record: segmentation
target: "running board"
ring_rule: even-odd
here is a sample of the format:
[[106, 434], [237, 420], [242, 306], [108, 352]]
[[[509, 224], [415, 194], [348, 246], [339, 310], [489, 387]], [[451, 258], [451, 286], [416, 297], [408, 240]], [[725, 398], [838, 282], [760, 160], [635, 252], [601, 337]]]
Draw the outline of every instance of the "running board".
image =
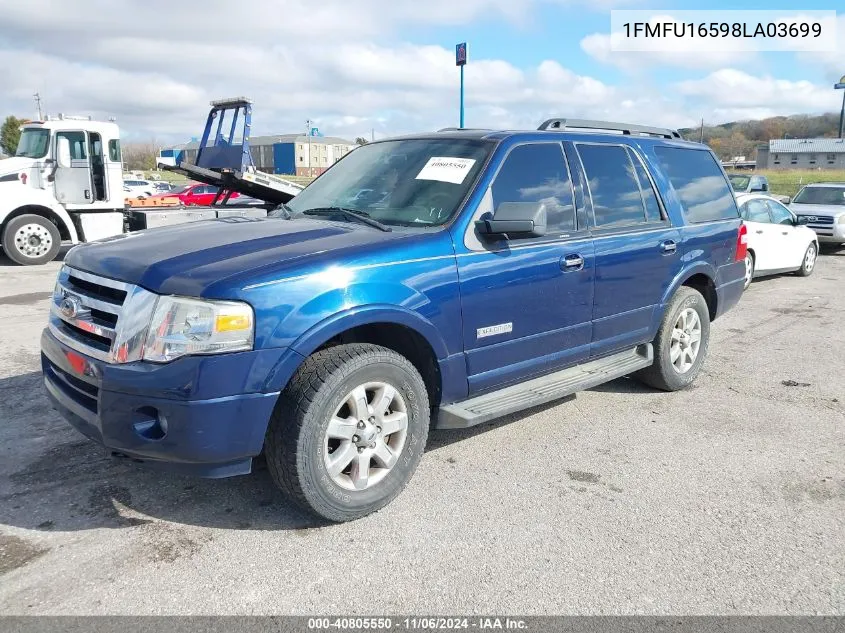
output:
[[653, 345], [649, 343], [624, 352], [619, 353], [509, 387], [460, 402], [440, 407], [436, 429], [453, 429], [471, 427], [505, 415], [550, 402], [632, 373], [653, 364]]

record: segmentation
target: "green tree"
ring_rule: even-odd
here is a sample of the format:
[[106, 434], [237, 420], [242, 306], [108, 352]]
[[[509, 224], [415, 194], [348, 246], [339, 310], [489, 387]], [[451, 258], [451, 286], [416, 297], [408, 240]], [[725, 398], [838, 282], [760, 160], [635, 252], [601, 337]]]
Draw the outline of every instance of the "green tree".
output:
[[355, 143], [360, 146], [365, 145], [369, 142], [363, 137], [358, 137], [355, 139]]
[[0, 147], [6, 154], [11, 155], [15, 154], [20, 137], [20, 127], [23, 123], [23, 120], [11, 115], [5, 119], [0, 130]]

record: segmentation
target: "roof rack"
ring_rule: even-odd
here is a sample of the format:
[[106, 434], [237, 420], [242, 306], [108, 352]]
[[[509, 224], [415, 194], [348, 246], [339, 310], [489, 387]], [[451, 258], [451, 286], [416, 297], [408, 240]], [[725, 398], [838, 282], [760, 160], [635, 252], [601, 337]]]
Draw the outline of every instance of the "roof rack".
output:
[[553, 118], [547, 120], [540, 125], [538, 130], [564, 130], [573, 128], [595, 130], [614, 131], [621, 132], [625, 135], [636, 135], [657, 136], [669, 139], [682, 139], [681, 135], [677, 130], [662, 128], [604, 121], [577, 119]]
[[440, 129], [436, 132], [463, 131], [470, 132], [487, 131], [491, 131], [486, 128], [471, 128], [449, 127]]

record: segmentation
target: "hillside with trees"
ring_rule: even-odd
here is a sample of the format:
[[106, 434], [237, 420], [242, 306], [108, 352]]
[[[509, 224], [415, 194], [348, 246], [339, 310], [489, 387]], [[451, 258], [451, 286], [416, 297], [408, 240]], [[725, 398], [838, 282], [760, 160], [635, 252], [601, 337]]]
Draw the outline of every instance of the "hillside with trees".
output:
[[[705, 124], [703, 128], [703, 139], [722, 160], [729, 160], [736, 156], [744, 156], [749, 160], [756, 160], [756, 147], [773, 139], [798, 138], [838, 137], [839, 116], [838, 112], [820, 115], [798, 115], [774, 117], [761, 120], [740, 121], [711, 126]], [[684, 138], [695, 141], [700, 141], [701, 127], [679, 129]]]

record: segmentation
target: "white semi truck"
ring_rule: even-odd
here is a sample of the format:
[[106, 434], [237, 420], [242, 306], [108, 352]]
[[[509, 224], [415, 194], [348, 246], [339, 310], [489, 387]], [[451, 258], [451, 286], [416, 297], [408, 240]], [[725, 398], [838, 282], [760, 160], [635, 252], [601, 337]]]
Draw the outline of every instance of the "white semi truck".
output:
[[10, 259], [21, 265], [39, 265], [54, 259], [63, 243], [71, 244], [103, 238], [123, 233], [125, 200], [120, 149], [119, 128], [115, 123], [94, 121], [89, 117], [74, 117], [61, 115], [24, 124], [15, 156], [0, 161], [0, 226], [3, 250]]

